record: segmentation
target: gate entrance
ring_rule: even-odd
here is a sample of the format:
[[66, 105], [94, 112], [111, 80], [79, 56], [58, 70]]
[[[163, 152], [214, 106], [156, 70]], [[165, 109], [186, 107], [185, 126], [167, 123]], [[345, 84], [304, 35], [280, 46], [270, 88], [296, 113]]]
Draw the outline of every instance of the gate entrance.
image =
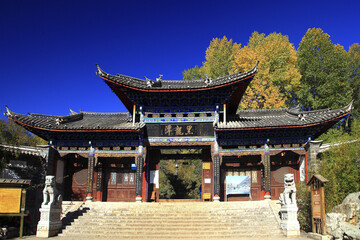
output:
[[152, 148], [149, 155], [150, 161], [150, 182], [148, 190], [149, 201], [194, 201], [211, 200], [212, 192], [212, 166], [211, 155], [209, 146], [194, 146], [190, 147], [170, 147]]
[[184, 159], [176, 160], [160, 160], [160, 183], [159, 196], [160, 200], [163, 199], [201, 199], [202, 175], [202, 163], [201, 159], [188, 159]]

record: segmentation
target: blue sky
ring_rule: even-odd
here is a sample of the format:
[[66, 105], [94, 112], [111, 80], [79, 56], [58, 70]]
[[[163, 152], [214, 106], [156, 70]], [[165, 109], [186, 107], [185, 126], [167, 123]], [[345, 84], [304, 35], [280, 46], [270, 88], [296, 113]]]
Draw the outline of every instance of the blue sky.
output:
[[144, 79], [144, 76], [153, 79], [162, 73], [165, 79], [181, 79], [183, 70], [200, 64], [204, 61], [205, 51], [212, 38], [226, 36], [245, 46], [252, 32], [256, 31], [267, 34], [277, 32], [287, 35], [296, 48], [308, 28], [319, 27], [329, 34], [333, 43], [340, 43], [347, 50], [352, 43], [360, 42], [360, 2], [344, 0], [340, 1], [223, 1], [194, 1], [182, 0], [152, 1], [70, 0], [0, 0], [0, 65], [1, 75], [0, 110], [2, 118], [7, 104], [13, 111], [24, 114], [30, 112], [57, 115], [68, 115], [69, 107], [76, 111], [114, 112], [127, 111], [118, 98], [95, 73], [97, 62], [105, 72], [113, 74], [119, 73]]

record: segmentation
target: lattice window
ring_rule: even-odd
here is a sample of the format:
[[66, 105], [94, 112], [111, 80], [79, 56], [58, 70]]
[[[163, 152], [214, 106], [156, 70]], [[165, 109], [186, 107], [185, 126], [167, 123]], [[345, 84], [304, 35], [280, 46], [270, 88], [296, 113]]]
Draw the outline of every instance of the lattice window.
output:
[[115, 171], [112, 171], [110, 172], [108, 184], [114, 185], [123, 184], [128, 185], [135, 184], [135, 177], [136, 179], [135, 172], [134, 172], [130, 170], [119, 170]]
[[231, 168], [233, 169], [227, 169], [226, 172], [226, 176], [250, 176], [252, 183], [257, 183], [258, 181], [257, 175], [257, 171], [256, 170], [252, 170], [252, 171], [236, 168]]
[[88, 175], [88, 171], [87, 169], [83, 169], [79, 171], [74, 173], [74, 178], [75, 182], [79, 185], [85, 185], [87, 182]]

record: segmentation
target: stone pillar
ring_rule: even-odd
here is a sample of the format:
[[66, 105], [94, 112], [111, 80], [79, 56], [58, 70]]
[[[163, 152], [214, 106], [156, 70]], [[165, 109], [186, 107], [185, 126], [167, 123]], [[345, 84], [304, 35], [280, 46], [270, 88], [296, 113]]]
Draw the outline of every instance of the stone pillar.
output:
[[221, 158], [218, 153], [213, 157], [213, 178], [214, 190], [214, 194], [213, 201], [215, 202], [219, 202], [220, 200], [220, 166]]
[[136, 159], [136, 167], [137, 165], [136, 172], [136, 202], [142, 202], [142, 189], [143, 171], [143, 166], [144, 160], [143, 156], [139, 155]]
[[269, 148], [265, 143], [265, 150], [263, 156], [262, 154], [262, 159], [261, 161], [263, 165], [262, 184], [262, 190], [264, 193], [264, 199], [271, 199], [271, 166], [270, 157]]
[[62, 208], [62, 196], [57, 192], [55, 180], [55, 176], [46, 176], [45, 187], [43, 191], [43, 202], [40, 209], [40, 220], [37, 226], [37, 232], [36, 237], [42, 238], [46, 238], [57, 235], [62, 226], [61, 218]]
[[279, 214], [281, 219], [280, 226], [286, 236], [300, 236], [300, 227], [299, 223], [297, 219], [297, 213], [298, 209], [296, 201], [296, 190], [294, 178], [294, 174], [285, 174], [284, 179], [284, 192], [280, 195], [279, 200], [281, 207]]
[[[307, 160], [307, 166], [304, 166], [307, 168], [308, 176], [309, 179], [316, 173], [319, 166], [319, 161], [317, 158], [318, 153], [319, 153], [322, 142], [323, 141], [315, 141], [309, 140], [305, 145], [306, 154]], [[305, 180], [308, 181], [308, 179]]]
[[87, 202], [91, 202], [93, 199], [93, 184], [94, 168], [95, 156], [94, 158], [95, 152], [94, 148], [91, 147], [90, 149], [90, 153], [88, 159], [88, 170], [87, 187], [87, 195], [86, 200]]

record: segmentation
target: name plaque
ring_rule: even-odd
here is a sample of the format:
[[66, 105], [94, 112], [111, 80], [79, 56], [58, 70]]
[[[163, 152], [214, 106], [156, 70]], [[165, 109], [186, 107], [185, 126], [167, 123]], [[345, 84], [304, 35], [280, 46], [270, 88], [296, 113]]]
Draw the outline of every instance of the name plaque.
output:
[[321, 202], [320, 191], [318, 190], [312, 190], [313, 200], [313, 218], [321, 218]]
[[177, 125], [169, 124], [167, 125], [161, 125], [160, 128], [161, 133], [159, 134], [162, 136], [196, 136], [197, 134], [197, 126], [195, 125]]

